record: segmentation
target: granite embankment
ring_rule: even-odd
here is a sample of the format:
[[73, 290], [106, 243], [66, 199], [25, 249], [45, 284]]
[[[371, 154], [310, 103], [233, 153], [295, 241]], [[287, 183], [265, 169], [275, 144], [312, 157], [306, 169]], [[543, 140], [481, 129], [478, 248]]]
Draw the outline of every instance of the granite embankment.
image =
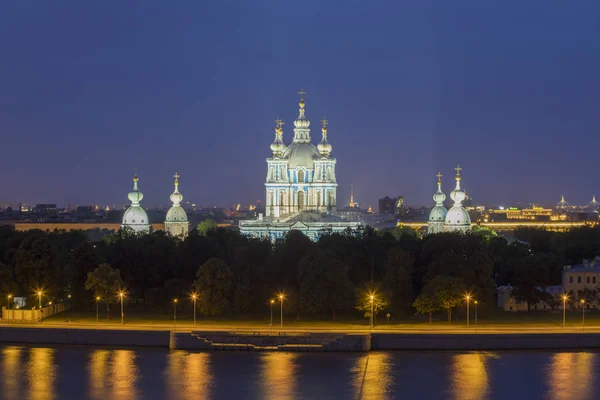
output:
[[491, 350], [514, 349], [591, 349], [600, 348], [600, 333], [464, 333], [403, 333], [399, 332], [379, 333], [325, 333], [321, 332], [299, 333], [232, 332], [222, 331], [181, 331], [141, 329], [110, 329], [47, 327], [21, 327], [5, 325], [0, 327], [0, 343], [14, 343], [48, 345], [78, 345], [135, 347], [140, 346], [160, 347], [173, 349], [217, 351], [222, 350], [255, 351], [347, 351], [392, 350]]

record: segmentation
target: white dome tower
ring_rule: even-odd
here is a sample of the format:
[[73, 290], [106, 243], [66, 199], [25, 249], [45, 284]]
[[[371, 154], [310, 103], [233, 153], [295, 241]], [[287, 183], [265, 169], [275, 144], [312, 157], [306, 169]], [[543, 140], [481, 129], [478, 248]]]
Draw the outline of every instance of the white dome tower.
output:
[[140, 204], [143, 198], [143, 193], [138, 188], [138, 183], [139, 179], [136, 173], [133, 179], [134, 185], [133, 190], [128, 194], [128, 198], [131, 202], [131, 206], [124, 212], [122, 223], [122, 228], [128, 228], [137, 233], [150, 233], [150, 223], [146, 211], [142, 208]]
[[171, 208], [168, 210], [165, 221], [165, 230], [174, 237], [186, 237], [189, 232], [189, 224], [186, 212], [180, 204], [183, 198], [178, 189], [179, 184], [178, 180], [180, 176], [176, 172], [174, 176], [175, 180], [174, 185], [175, 189], [170, 198], [173, 204]]
[[444, 225], [448, 210], [447, 211], [443, 204], [447, 196], [441, 191], [441, 179], [442, 175], [438, 171], [437, 178], [437, 192], [432, 196], [435, 202], [435, 206], [431, 210], [429, 215], [428, 224], [428, 234], [440, 233], [444, 231]]
[[454, 232], [456, 231], [465, 233], [471, 229], [471, 221], [468, 213], [461, 204], [466, 199], [466, 194], [461, 190], [460, 185], [461, 178], [460, 171], [463, 169], [458, 166], [455, 168], [456, 172], [456, 188], [451, 192], [450, 196], [454, 203], [453, 207], [447, 212], [444, 226], [444, 230], [450, 232]]
[[321, 156], [325, 158], [328, 158], [332, 150], [332, 145], [328, 142], [327, 137], [328, 134], [327, 129], [328, 120], [325, 118], [321, 121], [322, 125], [322, 138], [321, 142], [317, 145], [317, 148]]

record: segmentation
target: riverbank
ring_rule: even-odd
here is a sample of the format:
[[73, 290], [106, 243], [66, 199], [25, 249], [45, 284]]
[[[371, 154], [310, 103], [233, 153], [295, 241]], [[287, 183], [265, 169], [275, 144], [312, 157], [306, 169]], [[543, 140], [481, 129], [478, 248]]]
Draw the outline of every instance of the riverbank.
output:
[[127, 347], [158, 347], [174, 349], [199, 350], [287, 351], [359, 351], [382, 350], [490, 350], [513, 349], [593, 349], [600, 348], [600, 328], [596, 327], [585, 330], [542, 330], [538, 329], [505, 331], [497, 330], [475, 330], [460, 329], [436, 332], [415, 330], [359, 331], [315, 330], [311, 331], [297, 330], [273, 331], [252, 329], [235, 331], [219, 329], [168, 329], [141, 327], [102, 327], [78, 326], [68, 327], [45, 325], [27, 326], [6, 325], [0, 326], [0, 343], [9, 343], [51, 345], [116, 346]]

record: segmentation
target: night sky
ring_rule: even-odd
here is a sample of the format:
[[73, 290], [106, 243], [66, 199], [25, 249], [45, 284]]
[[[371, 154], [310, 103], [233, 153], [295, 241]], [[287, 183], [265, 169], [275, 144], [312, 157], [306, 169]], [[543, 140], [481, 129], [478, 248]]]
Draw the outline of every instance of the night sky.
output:
[[350, 182], [355, 185], [355, 198], [360, 204], [377, 206], [377, 197], [403, 195], [409, 205], [432, 204], [437, 170], [443, 173], [443, 190], [450, 192], [455, 164], [463, 166], [463, 185], [476, 203], [506, 204], [518, 201], [556, 204], [563, 193], [570, 203], [587, 203], [595, 193], [600, 196], [599, 150], [600, 146], [600, 4], [597, 0], [483, 1], [311, 1], [116, 1], [23, 1], [4, 1], [0, 6], [0, 117], [1, 147], [0, 202], [79, 204], [125, 204], [134, 168], [138, 170], [145, 205], [168, 203], [174, 173], [179, 171], [184, 199], [201, 204], [249, 203], [264, 198], [266, 163], [277, 117], [284, 119], [284, 141], [291, 142], [300, 87], [306, 89], [306, 108], [315, 145], [320, 139], [319, 119], [329, 118], [329, 140], [337, 160], [338, 206], [348, 201]]

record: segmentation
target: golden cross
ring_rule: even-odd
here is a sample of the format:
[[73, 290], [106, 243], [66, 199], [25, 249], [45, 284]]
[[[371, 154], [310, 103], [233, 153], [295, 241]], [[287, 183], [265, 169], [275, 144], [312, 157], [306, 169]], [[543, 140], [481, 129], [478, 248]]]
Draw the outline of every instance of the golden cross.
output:
[[456, 166], [455, 171], [458, 173], [456, 174], [460, 174], [460, 172], [462, 169], [458, 164], [457, 167]]
[[436, 176], [438, 178], [438, 182], [439, 180], [440, 182], [442, 175], [439, 171]]
[[176, 182], [178, 182], [178, 180], [180, 176], [178, 173], [175, 173], [174, 177]]
[[275, 120], [275, 121], [277, 125], [275, 126], [280, 127], [284, 124], [284, 123], [281, 119], [279, 119]]
[[304, 96], [306, 93], [307, 92], [303, 90], [305, 89], [299, 89], [301, 90], [297, 93], [300, 95], [300, 100], [304, 100]]
[[321, 119], [321, 122], [323, 127], [327, 127], [328, 123], [328, 121], [326, 117], [324, 117], [322, 121]]

